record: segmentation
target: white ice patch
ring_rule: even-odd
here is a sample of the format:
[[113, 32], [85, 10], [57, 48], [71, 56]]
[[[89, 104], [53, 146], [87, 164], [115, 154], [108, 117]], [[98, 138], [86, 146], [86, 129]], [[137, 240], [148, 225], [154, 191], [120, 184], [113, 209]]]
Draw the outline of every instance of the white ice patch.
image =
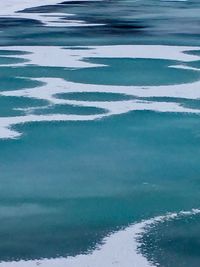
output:
[[[103, 25], [101, 24], [90, 24], [84, 22], [86, 21], [74, 20], [70, 19], [73, 14], [59, 13], [26, 13], [26, 11], [18, 13], [16, 12], [21, 11], [22, 11], [26, 9], [40, 6], [51, 5], [55, 5], [60, 3], [64, 1], [60, 0], [9, 0], [1, 0], [0, 3], [0, 17], [9, 17], [22, 18], [38, 20], [47, 26], [58, 27], [78, 27]], [[75, 2], [78, 0], [72, 0]], [[70, 0], [65, 0], [66, 2]], [[80, 0], [83, 1], [87, 1], [85, 0]]]
[[57, 4], [62, 1], [56, 0], [31, 0], [33, 1], [27, 0], [1, 0], [0, 3], [0, 16], [5, 15], [13, 15], [17, 12], [28, 8], [37, 7], [43, 5], [52, 5]]
[[[1, 0], [0, 3], [0, 16], [3, 15], [12, 15], [19, 11], [21, 11], [25, 9], [37, 7], [39, 6], [52, 5], [58, 4], [63, 2], [72, 1], [70, 0], [63, 0], [65, 1], [59, 0], [30, 0]], [[71, 0], [75, 2], [79, 0]], [[82, 2], [87, 1], [85, 0], [81, 0]], [[95, 1], [101, 1], [99, 0], [92, 0]]]
[[[0, 50], [19, 51], [28, 52], [29, 54], [14, 56], [16, 57], [28, 60], [31, 63], [24, 62], [16, 64], [11, 64], [11, 66], [25, 66], [31, 64], [40, 66], [57, 67], [80, 68], [85, 68], [89, 67], [102, 66], [101, 64], [95, 64], [87, 62], [83, 62], [85, 58], [129, 58], [136, 59], [134, 58], [147, 59], [160, 59], [180, 61], [187, 62], [194, 61], [198, 61], [200, 57], [196, 55], [187, 54], [186, 52], [191, 51], [200, 50], [200, 47], [174, 46], [152, 45], [113, 45], [111, 46], [90, 46], [85, 49], [70, 49], [69, 47], [49, 46], [24, 46], [0, 47]], [[5, 55], [7, 57], [11, 57], [13, 56]]]
[[45, 83], [45, 85], [36, 88], [12, 91], [5, 91], [0, 93], [3, 96], [28, 97], [38, 99], [47, 100], [50, 104], [57, 105], [68, 105], [84, 107], [94, 107], [104, 109], [105, 113], [94, 115], [64, 115], [60, 114], [46, 115], [29, 115], [29, 111], [33, 111], [35, 108], [25, 108], [24, 111], [28, 113], [25, 116], [11, 117], [4, 118], [0, 117], [0, 138], [11, 138], [18, 137], [19, 133], [10, 129], [14, 125], [30, 122], [55, 121], [86, 121], [100, 119], [104, 117], [126, 113], [131, 111], [146, 110], [160, 112], [192, 113], [200, 114], [200, 110], [198, 109], [187, 108], [181, 105], [177, 102], [167, 102], [163, 101], [157, 102], [152, 99], [151, 101], [147, 101], [138, 99], [112, 101], [96, 101], [74, 100], [58, 98], [57, 94], [70, 93], [112, 93], [136, 97], [166, 97], [188, 99], [200, 99], [200, 81], [192, 84], [175, 85], [165, 86], [150, 86], [146, 87], [136, 86], [112, 86], [84, 84], [70, 82], [57, 78], [41, 78], [36, 80]]
[[47, 259], [28, 261], [8, 262], [4, 262], [0, 263], [0, 267], [38, 267], [36, 266], [45, 267], [100, 267], [104, 266], [109, 267], [155, 267], [152, 263], [148, 262], [146, 258], [140, 253], [139, 248], [140, 244], [138, 238], [140, 237], [155, 225], [165, 221], [172, 220], [180, 216], [192, 216], [200, 213], [200, 209], [194, 209], [190, 211], [182, 211], [178, 213], [170, 213], [164, 216], [160, 216], [131, 225], [123, 230], [116, 232], [111, 234], [102, 241], [102, 245], [100, 245], [92, 252], [88, 254], [84, 255], [78, 255], [74, 257], [51, 259]]
[[[118, 86], [85, 84], [69, 82], [59, 78], [41, 78], [32, 80], [42, 81], [45, 85], [36, 88], [13, 91], [2, 91], [0, 95], [7, 96], [27, 97], [47, 100], [51, 104], [58, 105], [63, 104], [86, 107], [94, 107], [104, 109], [106, 113], [93, 115], [65, 115], [61, 114], [43, 115], [31, 115], [28, 108], [23, 110], [28, 114], [24, 116], [0, 118], [0, 138], [13, 138], [20, 135], [17, 131], [12, 131], [11, 127], [15, 125], [30, 122], [53, 121], [69, 121], [92, 120], [99, 119], [113, 115], [117, 115], [138, 110], [148, 110], [160, 112], [200, 113], [200, 109], [186, 108], [177, 102], [161, 101], [157, 102], [152, 99], [148, 101], [134, 98], [161, 97], [189, 99], [200, 99], [200, 81], [189, 84], [172, 85], [162, 86]], [[21, 55], [17, 55], [14, 57], [26, 59], [32, 64], [40, 66], [77, 68], [98, 67], [102, 65], [100, 65], [82, 61], [86, 57], [97, 57], [102, 58], [106, 57], [113, 58], [153, 58], [187, 61], [199, 60], [199, 56], [187, 54], [184, 52], [194, 50], [199, 50], [199, 47], [160, 46], [144, 45], [128, 46], [107, 46], [89, 47], [85, 50], [79, 49], [75, 50], [69, 48], [65, 49], [61, 47], [42, 47], [38, 46], [34, 47], [2, 47], [1, 50], [18, 51], [30, 52], [29, 54]], [[133, 99], [113, 101], [92, 101], [59, 99], [55, 96], [56, 94], [67, 93], [87, 93], [113, 93], [131, 96]], [[27, 66], [29, 63], [24, 62], [17, 65]], [[183, 66], [174, 66], [177, 68]]]

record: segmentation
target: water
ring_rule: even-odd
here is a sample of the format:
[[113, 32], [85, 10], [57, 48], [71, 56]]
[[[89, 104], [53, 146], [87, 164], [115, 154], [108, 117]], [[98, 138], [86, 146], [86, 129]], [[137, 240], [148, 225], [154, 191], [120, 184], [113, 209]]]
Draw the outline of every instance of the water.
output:
[[199, 19], [200, 5], [199, 1], [120, 0], [116, 1], [67, 1], [60, 4], [55, 1], [45, 1], [44, 6], [24, 1], [15, 9], [13, 4], [8, 8], [9, 1], [1, 2], [0, 22], [0, 206], [0, 267], [31, 267], [39, 265], [43, 267], [98, 267], [102, 266], [145, 267], [155, 266], [168, 267], [198, 267], [200, 263], [199, 251], [200, 247], [199, 239], [200, 235], [199, 219], [200, 135], [199, 115], [200, 111], [200, 56]]

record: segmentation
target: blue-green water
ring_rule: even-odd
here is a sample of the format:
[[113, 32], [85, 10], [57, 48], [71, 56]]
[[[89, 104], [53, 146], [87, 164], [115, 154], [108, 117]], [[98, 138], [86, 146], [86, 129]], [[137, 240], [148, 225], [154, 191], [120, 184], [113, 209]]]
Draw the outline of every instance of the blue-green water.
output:
[[[46, 265], [44, 259], [55, 259], [84, 254], [91, 255], [106, 236], [145, 220], [170, 213], [175, 213], [177, 217], [162, 221], [144, 232], [138, 241], [138, 254], [145, 258], [155, 266], [168, 267], [198, 267], [200, 263], [200, 229], [198, 212], [191, 211], [200, 207], [200, 52], [199, 23], [200, 1], [119, 0], [111, 1], [68, 1], [61, 4], [36, 7], [8, 16], [0, 16], [0, 226], [0, 266], [6, 267], [15, 262], [26, 260], [24, 267], [36, 266], [39, 259], [41, 266], [54, 266], [50, 262]], [[74, 265], [66, 262], [56, 267], [84, 267], [115, 266], [128, 267], [132, 266], [143, 267], [147, 266], [128, 257], [110, 262], [103, 256], [101, 262], [90, 263], [90, 256], [88, 265], [81, 261]], [[128, 250], [126, 242], [121, 241], [124, 251]], [[189, 212], [186, 216], [179, 215], [182, 210]], [[109, 252], [112, 256], [112, 247]]]

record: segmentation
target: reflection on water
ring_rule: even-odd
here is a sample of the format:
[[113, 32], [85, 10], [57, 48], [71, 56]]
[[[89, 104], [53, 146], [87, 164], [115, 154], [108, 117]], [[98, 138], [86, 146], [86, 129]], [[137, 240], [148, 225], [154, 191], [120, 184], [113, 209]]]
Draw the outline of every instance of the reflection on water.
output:
[[[85, 1], [80, 3], [77, 1], [68, 1], [56, 6], [46, 6], [27, 10], [25, 14], [19, 14], [17, 18], [5, 17], [1, 18], [0, 27], [2, 28], [0, 44], [5, 45], [11, 44], [26, 45], [40, 44], [45, 45], [87, 45], [112, 44], [143, 43], [176, 44], [199, 45], [199, 14], [200, 4], [198, 0], [178, 1], [143, 0], [137, 1], [123, 0], [105, 1]], [[58, 27], [66, 21], [66, 27]], [[70, 23], [75, 23], [76, 27], [70, 27]], [[47, 18], [45, 17], [52, 13], [52, 17]], [[61, 12], [60, 18], [57, 16]], [[81, 20], [81, 24], [76, 22]], [[86, 26], [82, 27], [84, 22]], [[50, 27], [44, 27], [49, 24]], [[42, 28], [41, 22], [44, 23]]]

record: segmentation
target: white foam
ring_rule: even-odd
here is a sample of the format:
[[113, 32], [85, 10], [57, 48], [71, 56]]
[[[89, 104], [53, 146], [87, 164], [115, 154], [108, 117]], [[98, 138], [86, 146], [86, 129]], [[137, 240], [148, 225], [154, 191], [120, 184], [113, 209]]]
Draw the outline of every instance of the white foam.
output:
[[30, 261], [8, 262], [4, 262], [0, 263], [0, 267], [34, 267], [38, 266], [45, 267], [100, 267], [104, 266], [109, 267], [155, 267], [152, 263], [148, 262], [146, 258], [140, 253], [139, 248], [140, 244], [138, 238], [142, 236], [148, 230], [155, 225], [165, 221], [172, 220], [180, 216], [190, 216], [195, 215], [200, 213], [200, 209], [194, 209], [190, 211], [182, 211], [178, 213], [170, 213], [164, 216], [160, 216], [131, 225], [123, 230], [116, 232], [111, 234], [103, 240], [102, 245], [100, 245], [92, 252], [86, 255], [78, 255], [74, 257], [51, 259], [36, 260]]

